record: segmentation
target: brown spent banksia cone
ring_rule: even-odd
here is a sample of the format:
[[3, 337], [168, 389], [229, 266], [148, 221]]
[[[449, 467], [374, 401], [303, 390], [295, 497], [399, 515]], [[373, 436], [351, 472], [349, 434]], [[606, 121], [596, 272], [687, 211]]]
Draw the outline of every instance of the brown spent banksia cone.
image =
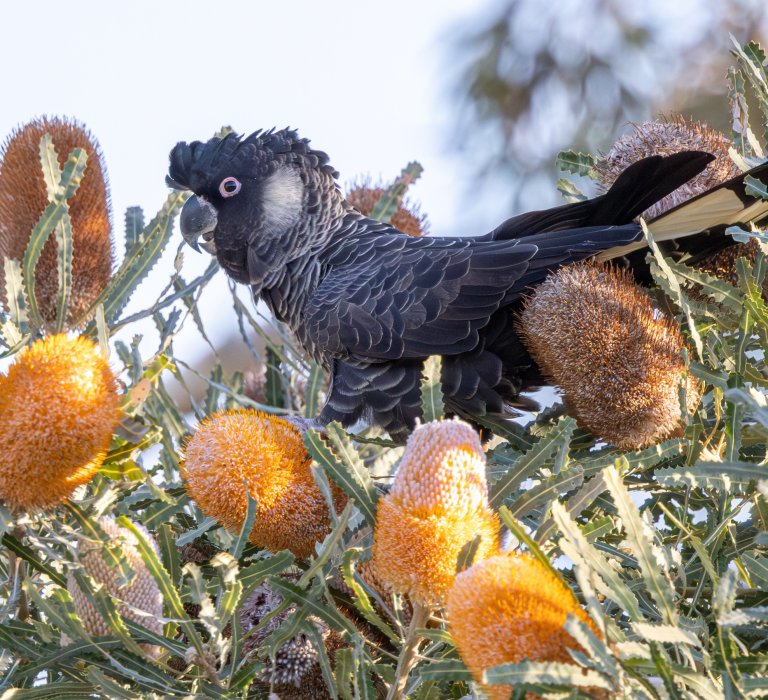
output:
[[[370, 216], [379, 201], [381, 196], [385, 193], [387, 186], [379, 182], [375, 183], [369, 178], [362, 178], [351, 183], [346, 196], [346, 201], [365, 216]], [[403, 200], [389, 221], [393, 226], [404, 233], [415, 237], [419, 237], [427, 234], [429, 229], [427, 216], [420, 211], [418, 205], [408, 201]]]
[[28, 510], [55, 506], [78, 486], [87, 483], [100, 468], [108, 449], [119, 415], [119, 401], [117, 381], [100, 347], [88, 339], [54, 335], [38, 341], [20, 352], [5, 376], [0, 375], [0, 500], [14, 510]]
[[[310, 471], [311, 460], [297, 429], [285, 419], [250, 409], [221, 411], [204, 420], [186, 443], [181, 473], [190, 496], [208, 516], [215, 518], [226, 528], [235, 533], [239, 532], [246, 518], [248, 500], [246, 492], [257, 501], [257, 514], [249, 540], [254, 544], [275, 553], [287, 548], [298, 557], [310, 556], [316, 544], [330, 532], [330, 518], [327, 504]], [[341, 492], [335, 490], [336, 507], [343, 506], [345, 499]]]
[[[137, 539], [131, 531], [118, 525], [112, 517], [101, 517], [97, 523], [113, 543], [119, 543], [122, 554], [136, 575], [130, 582], [120, 584], [120, 570], [104, 560], [102, 543], [92, 541], [82, 535], [78, 539], [77, 549], [79, 562], [85, 572], [98, 584], [104, 585], [109, 594], [119, 601], [117, 609], [123, 619], [132, 620], [154, 633], [163, 635], [163, 596], [154, 578], [147, 568], [139, 553]], [[106, 636], [112, 634], [110, 627], [90, 601], [71, 572], [67, 575], [67, 588], [72, 598], [75, 610], [86, 631], [93, 636]], [[160, 552], [157, 543], [147, 529], [141, 524], [135, 525], [150, 543], [159, 558]], [[156, 657], [162, 649], [153, 645], [141, 644], [142, 649]], [[62, 646], [71, 642], [66, 635], [62, 635]]]
[[617, 141], [611, 149], [598, 160], [595, 166], [603, 191], [607, 191], [624, 169], [643, 158], [654, 155], [668, 155], [686, 150], [698, 150], [710, 153], [716, 157], [703, 171], [647, 210], [643, 218], [651, 219], [687, 200], [706, 191], [741, 172], [727, 153], [731, 143], [721, 132], [711, 129], [701, 122], [685, 119], [681, 114], [633, 126], [634, 130]]
[[[562, 268], [539, 286], [527, 302], [520, 318], [520, 330], [527, 347], [542, 370], [563, 391], [566, 407], [583, 428], [624, 450], [642, 448], [682, 433], [679, 388], [685, 368], [681, 353], [684, 341], [676, 322], [654, 308], [648, 295], [627, 273], [608, 266], [587, 262]], [[692, 412], [699, 399], [699, 385], [688, 376], [686, 399], [688, 412]]]
[[[716, 157], [703, 171], [654, 205], [644, 214], [644, 218], [651, 219], [688, 200], [741, 173], [740, 169], [730, 157], [728, 151], [733, 143], [720, 132], [710, 128], [700, 122], [686, 119], [680, 115], [674, 115], [668, 118], [635, 125], [633, 131], [619, 139], [609, 151], [598, 159], [595, 167], [602, 190], [606, 191], [625, 168], [643, 158], [652, 155], [667, 155], [685, 150], [698, 150], [710, 153]], [[759, 246], [754, 240], [747, 243], [731, 245], [707, 257], [697, 264], [697, 268], [732, 284], [737, 285], [736, 260], [743, 256], [753, 263]], [[768, 279], [764, 283], [764, 293], [768, 299]]]
[[379, 499], [375, 528], [372, 560], [374, 577], [391, 591], [407, 594], [413, 602], [426, 607], [442, 604], [455, 576], [458, 556], [465, 545], [479, 536], [480, 540], [475, 557], [476, 561], [499, 552], [499, 519], [487, 504], [486, 459], [476, 432], [467, 424], [455, 419], [431, 422], [418, 427], [409, 438], [390, 493]]
[[[524, 661], [573, 663], [567, 649], [579, 650], [579, 646], [563, 628], [569, 613], [594, 628], [572, 592], [546, 567], [529, 555], [500, 554], [478, 562], [457, 575], [447, 597], [446, 612], [450, 632], [463, 661], [477, 682], [483, 683], [483, 671], [503, 663]], [[512, 689], [509, 685], [485, 685], [484, 689], [492, 700], [508, 700]]]
[[[58, 156], [59, 166], [63, 167], [70, 152], [76, 148], [83, 148], [87, 154], [87, 164], [81, 184], [69, 203], [73, 239], [72, 282], [67, 321], [70, 325], [81, 318], [109, 282], [114, 260], [110, 213], [110, 203], [105, 164], [97, 141], [83, 125], [75, 121], [57, 117], [41, 117], [28, 123], [12, 133], [0, 149], [0, 256], [22, 261], [33, 229], [48, 203], [40, 159], [40, 140], [46, 134], [50, 134]], [[58, 281], [56, 242], [52, 234], [43, 249], [36, 269], [35, 292], [43, 318], [48, 323], [55, 321]], [[5, 300], [4, 281], [0, 278], [0, 290]]]

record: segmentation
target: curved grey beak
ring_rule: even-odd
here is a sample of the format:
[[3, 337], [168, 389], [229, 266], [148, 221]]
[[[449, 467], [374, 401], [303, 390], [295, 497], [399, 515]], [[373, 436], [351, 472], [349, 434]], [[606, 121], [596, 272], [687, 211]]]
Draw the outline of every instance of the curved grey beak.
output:
[[217, 224], [217, 213], [213, 206], [203, 198], [192, 196], [184, 205], [180, 214], [180, 229], [185, 242], [198, 252], [202, 249], [211, 254], [215, 254], [214, 232]]

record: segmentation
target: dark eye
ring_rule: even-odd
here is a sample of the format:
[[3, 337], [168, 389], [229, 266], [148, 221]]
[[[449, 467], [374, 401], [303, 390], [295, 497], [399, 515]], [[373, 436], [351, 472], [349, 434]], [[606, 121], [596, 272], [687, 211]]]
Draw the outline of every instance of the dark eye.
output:
[[231, 197], [235, 195], [240, 191], [241, 187], [240, 181], [233, 177], [228, 177], [221, 181], [219, 187], [219, 191], [222, 197]]

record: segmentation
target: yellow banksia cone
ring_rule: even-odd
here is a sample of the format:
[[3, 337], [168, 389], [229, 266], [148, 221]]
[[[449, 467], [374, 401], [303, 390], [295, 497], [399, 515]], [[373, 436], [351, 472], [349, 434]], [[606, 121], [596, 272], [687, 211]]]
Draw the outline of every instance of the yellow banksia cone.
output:
[[[326, 501], [313, 479], [310, 469], [311, 461], [297, 429], [285, 419], [250, 409], [218, 412], [202, 422], [187, 442], [181, 472], [191, 497], [207, 515], [216, 519], [226, 528], [236, 533], [242, 528], [247, 512], [246, 484], [249, 495], [257, 501], [257, 514], [249, 541], [272, 552], [288, 549], [301, 558], [313, 553], [315, 543], [323, 539], [330, 530], [330, 518]], [[337, 491], [337, 506], [343, 503], [344, 497]]]
[[28, 510], [53, 506], [70, 495], [75, 488], [90, 481], [103, 462], [119, 415], [119, 402], [117, 382], [100, 347], [88, 339], [55, 335], [36, 342], [19, 353], [6, 376], [0, 376], [0, 500], [15, 510]]
[[[526, 304], [520, 319], [520, 328], [527, 347], [540, 367], [562, 390], [566, 406], [582, 427], [622, 449], [639, 449], [680, 434], [682, 430], [679, 390], [685, 368], [681, 353], [684, 341], [676, 322], [655, 309], [645, 291], [634, 282], [629, 274], [611, 267], [592, 263], [583, 263], [562, 268], [538, 287]], [[690, 377], [686, 379], [686, 407], [692, 412], [698, 402], [700, 386]]]
[[[566, 649], [580, 649], [575, 641], [563, 628], [569, 613], [592, 626], [586, 614], [580, 607], [571, 590], [558, 580], [554, 574], [537, 560], [526, 554], [500, 554], [478, 562], [457, 575], [447, 597], [446, 612], [450, 631], [463, 661], [477, 682], [483, 683], [483, 671], [503, 663], [529, 661], [573, 662]], [[511, 695], [511, 685], [484, 686], [491, 700], [506, 700]]]
[[[369, 178], [364, 178], [351, 184], [346, 197], [347, 202], [365, 216], [370, 216], [385, 191], [387, 186], [381, 183], [375, 183]], [[426, 214], [421, 213], [419, 206], [406, 200], [400, 204], [390, 219], [390, 223], [400, 231], [416, 238], [426, 234], [429, 228]]]
[[479, 438], [470, 426], [458, 420], [432, 421], [417, 428], [409, 439], [390, 492], [379, 500], [375, 529], [372, 560], [376, 577], [390, 590], [408, 595], [413, 602], [425, 606], [441, 605], [455, 576], [458, 556], [465, 545], [479, 535], [481, 539], [475, 557], [477, 561], [498, 552], [499, 519], [487, 504], [486, 461]]
[[[104, 544], [89, 539], [81, 535], [77, 543], [78, 560], [84, 572], [92, 578], [96, 584], [102, 584], [117, 601], [117, 610], [123, 619], [132, 620], [158, 635], [163, 633], [163, 596], [155, 580], [147, 568], [139, 553], [137, 539], [131, 531], [118, 525], [113, 518], [104, 516], [98, 520], [99, 526], [110, 539], [112, 544], [118, 544], [123, 556], [136, 575], [128, 582], [121, 582], [121, 573], [118, 567], [109, 565], [103, 555]], [[73, 601], [75, 610], [86, 631], [92, 636], [105, 636], [113, 634], [109, 625], [89, 600], [86, 594], [80, 587], [71, 571], [67, 577], [67, 588]], [[156, 541], [143, 525], [137, 523], [137, 527], [150, 542], [159, 558], [160, 554]], [[141, 644], [143, 649], [154, 656], [161, 652], [157, 646]], [[63, 635], [62, 644], [67, 644], [70, 640]]]
[[[47, 192], [40, 161], [40, 140], [46, 134], [50, 134], [62, 168], [71, 150], [83, 147], [88, 158], [82, 182], [69, 203], [73, 240], [72, 283], [67, 320], [72, 324], [83, 315], [109, 282], [114, 260], [110, 215], [110, 204], [105, 165], [96, 139], [83, 125], [75, 121], [56, 117], [41, 117], [28, 123], [12, 133], [0, 150], [0, 257], [22, 260], [33, 229], [48, 203]], [[44, 247], [36, 269], [35, 292], [43, 318], [49, 323], [55, 320], [58, 285], [56, 243], [52, 234]]]

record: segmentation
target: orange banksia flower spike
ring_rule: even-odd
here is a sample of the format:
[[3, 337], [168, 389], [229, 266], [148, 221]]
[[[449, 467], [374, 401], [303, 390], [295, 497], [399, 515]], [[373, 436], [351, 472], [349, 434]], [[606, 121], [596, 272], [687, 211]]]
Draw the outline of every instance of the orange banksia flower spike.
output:
[[[12, 133], [0, 149], [0, 256], [22, 261], [33, 229], [48, 203], [47, 192], [40, 161], [40, 140], [46, 134], [50, 134], [62, 168], [70, 152], [76, 148], [83, 148], [87, 155], [87, 163], [82, 182], [69, 203], [73, 239], [72, 282], [67, 321], [73, 324], [84, 314], [109, 282], [114, 261], [110, 203], [105, 164], [97, 140], [83, 125], [75, 121], [56, 117], [41, 117], [26, 124]], [[52, 234], [42, 251], [35, 273], [35, 293], [43, 317], [48, 324], [55, 320], [58, 282], [56, 243]]]
[[19, 353], [5, 376], [0, 376], [0, 499], [15, 511], [51, 507], [70, 495], [77, 486], [87, 483], [99, 469], [107, 452], [119, 414], [118, 385], [107, 360], [98, 345], [87, 339], [55, 335], [36, 342]]
[[[529, 555], [501, 554], [478, 562], [457, 575], [447, 598], [446, 613], [450, 631], [463, 661], [477, 682], [482, 682], [485, 670], [507, 662], [536, 661], [573, 662], [567, 650], [580, 648], [563, 627], [569, 613], [591, 625], [588, 616], [581, 608], [572, 592], [546, 567]], [[491, 700], [508, 700], [512, 689], [511, 685], [484, 686]]]
[[[217, 413], [203, 421], [187, 442], [181, 472], [191, 497], [207, 515], [216, 519], [231, 532], [239, 532], [247, 513], [247, 493], [257, 501], [257, 516], [249, 539], [253, 544], [273, 552], [288, 549], [299, 557], [306, 557], [314, 551], [314, 545], [330, 532], [330, 518], [326, 501], [313, 479], [310, 469], [311, 461], [297, 429], [285, 419], [249, 409]], [[343, 503], [344, 498], [339, 491], [337, 505]]]
[[[362, 178], [350, 184], [346, 197], [347, 202], [365, 216], [371, 216], [382, 195], [386, 192], [386, 185], [379, 182], [374, 183], [370, 178]], [[429, 227], [427, 216], [421, 212], [419, 206], [405, 199], [397, 208], [390, 220], [391, 224], [402, 232], [415, 237], [419, 237], [428, 233]]]
[[417, 428], [409, 439], [390, 492], [379, 500], [375, 530], [372, 560], [376, 578], [392, 591], [407, 594], [413, 602], [427, 607], [441, 604], [455, 576], [458, 556], [465, 545], [479, 535], [480, 540], [475, 559], [481, 559], [498, 552], [499, 519], [487, 504], [486, 461], [479, 438], [470, 426], [458, 420], [445, 420], [428, 423]]

